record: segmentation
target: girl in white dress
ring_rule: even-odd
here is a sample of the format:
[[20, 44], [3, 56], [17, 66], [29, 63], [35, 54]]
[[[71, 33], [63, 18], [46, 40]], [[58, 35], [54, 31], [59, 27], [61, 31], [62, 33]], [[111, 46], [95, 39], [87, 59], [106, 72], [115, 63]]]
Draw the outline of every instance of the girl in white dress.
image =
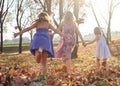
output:
[[110, 51], [108, 45], [107, 45], [105, 37], [103, 36], [101, 32], [101, 28], [99, 27], [95, 27], [94, 31], [95, 37], [95, 39], [94, 40], [90, 42], [85, 44], [86, 45], [91, 44], [95, 42], [96, 42], [96, 62], [97, 68], [98, 70], [96, 71], [100, 71], [100, 60], [103, 60], [102, 64], [103, 66], [106, 70], [107, 71], [108, 70], [107, 59], [107, 58], [111, 57]]

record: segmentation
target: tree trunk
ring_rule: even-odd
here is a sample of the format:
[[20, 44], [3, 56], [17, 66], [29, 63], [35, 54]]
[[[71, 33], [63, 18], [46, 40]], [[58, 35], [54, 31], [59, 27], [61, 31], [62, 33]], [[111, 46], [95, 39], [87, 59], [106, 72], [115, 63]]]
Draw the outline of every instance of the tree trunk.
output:
[[33, 32], [31, 30], [30, 35], [30, 44], [32, 41]]
[[59, 0], [59, 10], [60, 18], [60, 22], [61, 22], [63, 15], [63, 0]]
[[22, 52], [22, 35], [20, 35], [19, 42], [19, 54], [23, 53]]
[[109, 41], [111, 41], [111, 28], [110, 30], [111, 26], [111, 20], [112, 16], [110, 15], [112, 15], [110, 11], [109, 14], [109, 18], [108, 22], [107, 35], [107, 41], [109, 45]]
[[[78, 19], [79, 7], [79, 5], [78, 0], [74, 1], [74, 14], [76, 19]], [[72, 58], [77, 58], [79, 56], [77, 54], [78, 50], [78, 46], [76, 45], [72, 53], [72, 54], [71, 58], [74, 59]], [[78, 44], [78, 35], [76, 35], [76, 44]]]
[[0, 27], [0, 55], [3, 51], [3, 26], [1, 22]]
[[51, 6], [52, 0], [45, 0], [46, 5], [47, 9], [47, 12], [50, 16], [51, 12]]
[[[3, 52], [3, 24], [5, 20], [7, 15], [7, 16], [8, 10], [11, 6], [14, 0], [12, 2], [9, 2], [9, 0], [8, 0], [8, 2], [5, 2], [5, 0], [2, 0], [0, 1], [0, 53], [2, 53]], [[7, 1], [7, 0], [6, 0]]]

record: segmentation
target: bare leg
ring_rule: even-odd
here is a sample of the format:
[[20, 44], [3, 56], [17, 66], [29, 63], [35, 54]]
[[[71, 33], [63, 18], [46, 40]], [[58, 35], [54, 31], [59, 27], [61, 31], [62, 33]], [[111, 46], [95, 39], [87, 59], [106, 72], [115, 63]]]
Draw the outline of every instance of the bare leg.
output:
[[108, 71], [108, 68], [107, 59], [104, 59], [102, 64], [106, 71]]
[[46, 74], [47, 72], [47, 58], [48, 52], [47, 51], [43, 51], [41, 60], [42, 68], [42, 75]]
[[97, 72], [101, 71], [100, 70], [100, 59], [97, 58], [96, 60]]
[[41, 54], [40, 56], [41, 53], [37, 50], [35, 51], [36, 61], [38, 63], [40, 63], [41, 59]]
[[66, 61], [67, 73], [69, 74], [70, 73], [71, 63], [71, 58], [67, 58]]

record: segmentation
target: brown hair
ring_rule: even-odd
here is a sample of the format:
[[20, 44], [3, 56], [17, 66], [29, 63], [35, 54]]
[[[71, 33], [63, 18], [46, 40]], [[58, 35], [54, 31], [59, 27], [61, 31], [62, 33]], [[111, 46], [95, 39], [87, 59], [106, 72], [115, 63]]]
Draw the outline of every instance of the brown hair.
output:
[[48, 22], [49, 24], [50, 21], [49, 16], [46, 12], [42, 12], [38, 15], [38, 19], [35, 20], [36, 23], [41, 22]]
[[99, 27], [95, 27], [94, 30], [94, 34], [100, 34], [101, 36], [101, 28]]

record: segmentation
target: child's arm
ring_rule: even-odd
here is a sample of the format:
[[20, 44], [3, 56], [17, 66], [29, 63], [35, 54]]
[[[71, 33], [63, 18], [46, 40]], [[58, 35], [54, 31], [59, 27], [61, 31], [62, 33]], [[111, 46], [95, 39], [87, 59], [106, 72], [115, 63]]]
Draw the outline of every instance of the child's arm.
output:
[[90, 42], [86, 43], [86, 45], [91, 44], [99, 40], [99, 36], [97, 34], [95, 38], [95, 39]]
[[97, 39], [95, 39], [91, 41], [87, 43], [86, 44], [86, 45], [94, 43], [96, 40]]
[[58, 26], [58, 30], [62, 31], [63, 25], [63, 23], [62, 23]]
[[50, 26], [50, 30], [51, 29], [55, 32], [59, 34], [59, 35], [63, 37], [65, 35], [63, 34], [62, 34], [60, 30], [61, 26], [60, 25], [58, 29], [53, 28], [55, 27], [50, 24], [49, 28]]
[[31, 26], [24, 29], [19, 32], [15, 33], [14, 32], [14, 37], [18, 37], [17, 36], [22, 34], [36, 27], [36, 24], [35, 24], [31, 25]]

